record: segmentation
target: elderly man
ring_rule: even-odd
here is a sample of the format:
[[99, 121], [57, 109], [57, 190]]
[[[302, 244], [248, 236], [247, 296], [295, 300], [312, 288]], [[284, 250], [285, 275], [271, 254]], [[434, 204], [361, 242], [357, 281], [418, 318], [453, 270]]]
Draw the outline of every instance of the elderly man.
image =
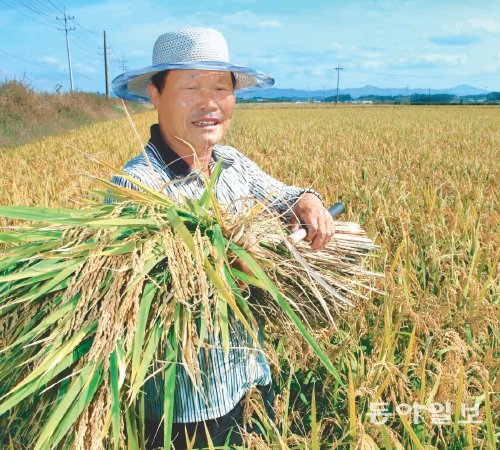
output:
[[[222, 34], [215, 30], [206, 28], [189, 28], [161, 35], [156, 41], [153, 52], [153, 66], [124, 74], [113, 80], [113, 89], [118, 96], [129, 100], [151, 101], [158, 115], [158, 124], [151, 125], [151, 136], [145, 148], [149, 161], [142, 155], [131, 160], [124, 167], [125, 172], [155, 189], [163, 188], [165, 194], [177, 198], [184, 196], [197, 199], [204, 190], [203, 176], [210, 176], [215, 163], [220, 160], [223, 168], [215, 188], [215, 195], [220, 203], [238, 205], [238, 200], [252, 196], [259, 200], [265, 200], [278, 212], [291, 219], [292, 227], [298, 228], [300, 223], [306, 225], [312, 249], [322, 249], [333, 237], [333, 222], [316, 191], [285, 185], [265, 173], [252, 161], [232, 147], [218, 145], [230, 125], [235, 106], [235, 91], [242, 88], [271, 86], [275, 80], [260, 72], [229, 63], [227, 44]], [[199, 362], [204, 375], [203, 386], [195, 386], [182, 365], [177, 366], [172, 441], [175, 448], [186, 448], [186, 434], [195, 438], [195, 447], [206, 446], [205, 426], [209, 432], [214, 445], [242, 443], [237, 427], [243, 420], [242, 400], [251, 387], [257, 386], [263, 395], [266, 406], [272, 405], [272, 392], [270, 368], [264, 356], [247, 340], [243, 348], [240, 333], [234, 332], [230, 339], [230, 356], [226, 359], [217, 336], [210, 336], [211, 349], [209, 359], [200, 351]], [[163, 413], [163, 384], [153, 378], [145, 385], [148, 444], [151, 448], [162, 445], [161, 421]], [[134, 189], [134, 184], [116, 175], [113, 182]]]

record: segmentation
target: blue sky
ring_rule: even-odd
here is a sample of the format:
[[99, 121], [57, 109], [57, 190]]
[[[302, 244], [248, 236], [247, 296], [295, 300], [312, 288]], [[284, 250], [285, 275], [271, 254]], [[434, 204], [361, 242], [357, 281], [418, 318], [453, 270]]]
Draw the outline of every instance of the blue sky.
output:
[[341, 74], [341, 88], [375, 85], [380, 87], [443, 88], [467, 83], [483, 89], [500, 91], [500, 0], [413, 0], [311, 0], [307, 1], [215, 0], [163, 0], [109, 0], [105, 1], [53, 0], [0, 0], [0, 78], [5, 79], [26, 77], [36, 89], [51, 91], [59, 84], [67, 91], [69, 82], [64, 32], [58, 31], [62, 8], [76, 20], [70, 23], [76, 28], [70, 35], [75, 89], [104, 92], [104, 66], [102, 52], [102, 32], [107, 31], [110, 49], [110, 77], [115, 77], [122, 72], [122, 57], [128, 70], [150, 65], [152, 48], [156, 37], [164, 32], [187, 26], [207, 26], [219, 29], [228, 39], [232, 63], [258, 68], [276, 78], [276, 87], [306, 89], [332, 88], [336, 86], [336, 74], [333, 68], [338, 64], [345, 69]]

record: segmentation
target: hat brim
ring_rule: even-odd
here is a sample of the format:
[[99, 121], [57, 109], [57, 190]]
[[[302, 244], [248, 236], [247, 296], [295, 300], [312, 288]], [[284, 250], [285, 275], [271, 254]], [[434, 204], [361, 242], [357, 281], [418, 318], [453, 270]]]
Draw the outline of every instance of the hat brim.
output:
[[112, 88], [115, 94], [119, 97], [128, 100], [142, 102], [150, 102], [148, 91], [148, 87], [151, 77], [159, 72], [169, 70], [203, 70], [233, 72], [235, 76], [236, 80], [235, 90], [269, 87], [274, 84], [274, 79], [265, 73], [252, 69], [227, 63], [214, 61], [199, 61], [195, 62], [171, 64], [168, 63], [152, 66], [133, 71], [127, 72], [115, 78], [112, 82]]

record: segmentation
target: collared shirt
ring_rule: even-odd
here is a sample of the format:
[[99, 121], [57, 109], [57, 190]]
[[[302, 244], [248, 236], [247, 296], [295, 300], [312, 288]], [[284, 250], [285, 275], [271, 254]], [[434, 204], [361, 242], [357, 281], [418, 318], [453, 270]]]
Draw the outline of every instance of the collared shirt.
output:
[[[221, 342], [213, 335], [208, 336], [210, 347], [208, 359], [203, 351], [199, 352], [198, 360], [202, 376], [202, 386], [195, 386], [181, 363], [177, 366], [174, 405], [174, 422], [179, 423], [195, 422], [220, 417], [229, 412], [253, 385], [263, 386], [271, 382], [270, 367], [265, 357], [244, 331], [241, 325], [236, 324], [231, 331], [229, 357], [225, 358]], [[270, 206], [285, 217], [289, 216], [291, 209], [298, 198], [306, 190], [283, 184], [264, 172], [253, 162], [237, 150], [229, 146], [214, 145], [210, 163], [211, 170], [220, 159], [223, 167], [214, 190], [216, 198], [219, 203], [241, 208], [245, 198], [254, 197], [258, 200], [266, 200]], [[201, 196], [205, 188], [201, 173], [193, 170], [170, 148], [165, 144], [161, 136], [158, 124], [151, 126], [151, 136], [144, 149], [154, 170], [154, 174], [142, 153], [124, 165], [123, 171], [150, 187], [157, 190], [161, 187], [166, 195], [175, 198], [181, 196], [196, 199]], [[146, 415], [149, 420], [161, 421], [163, 414], [163, 382], [161, 373], [146, 382], [144, 390], [146, 396], [145, 403]], [[134, 184], [117, 174], [112, 178], [113, 183], [132, 189], [138, 189]], [[258, 335], [262, 349], [264, 343], [261, 329]]]

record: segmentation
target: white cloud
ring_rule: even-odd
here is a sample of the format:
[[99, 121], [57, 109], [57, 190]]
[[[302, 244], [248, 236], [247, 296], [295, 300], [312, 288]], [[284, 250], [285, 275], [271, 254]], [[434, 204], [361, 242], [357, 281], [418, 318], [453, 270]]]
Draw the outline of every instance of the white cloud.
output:
[[345, 46], [338, 42], [333, 42], [329, 44], [328, 43], [326, 47], [333, 50], [340, 51], [344, 49], [345, 47]]
[[38, 62], [41, 63], [45, 64], [56, 65], [61, 64], [61, 59], [53, 56], [47, 55], [39, 58], [38, 57]]
[[[74, 71], [85, 75], [93, 75], [97, 72], [96, 71], [95, 67], [93, 67], [87, 64], [76, 63], [72, 63], [72, 67]], [[57, 69], [61, 71], [67, 71], [68, 69], [68, 65], [66, 64], [62, 64], [58, 65]]]
[[234, 13], [230, 14], [227, 14], [222, 16], [222, 20], [227, 23], [238, 24], [239, 24], [250, 21], [254, 21], [256, 16], [255, 14], [247, 10], [242, 10], [244, 11], [238, 11]]
[[[318, 6], [320, 2], [301, 3], [279, 11], [278, 5], [250, 0], [220, 0], [189, 2], [172, 2], [168, 8], [159, 0], [104, 0], [97, 2], [81, 2], [67, 11], [84, 26], [95, 31], [97, 35], [77, 33], [92, 47], [102, 46], [102, 30], [107, 29], [109, 44], [119, 57], [124, 56], [130, 69], [149, 65], [154, 41], [162, 32], [192, 26], [209, 26], [221, 30], [227, 38], [234, 63], [250, 66], [271, 73], [284, 88], [336, 82], [334, 67], [338, 63], [347, 70], [340, 77], [353, 85], [390, 83], [403, 84], [408, 82], [399, 73], [431, 76], [424, 81], [433, 83], [432, 87], [445, 86], [452, 81], [471, 82], [466, 74], [487, 74], [488, 85], [498, 90], [497, 68], [500, 64], [500, 48], [497, 41], [500, 34], [500, 8], [491, 0], [486, 0], [480, 9], [475, 2], [434, 2], [423, 8], [419, 0], [358, 0]], [[43, 67], [56, 80], [68, 75], [63, 36], [58, 31], [43, 28], [27, 18], [22, 19], [16, 11], [7, 9], [0, 14], [0, 41], [9, 43], [8, 49]], [[97, 52], [85, 51], [76, 43], [73, 67], [80, 73], [83, 68], [74, 65], [80, 63], [96, 68], [85, 72], [88, 78], [102, 78], [102, 60], [95, 66], [91, 61]], [[38, 86], [40, 68], [9, 60], [19, 73], [35, 73]], [[111, 76], [117, 75], [121, 70], [113, 58], [110, 62]], [[353, 23], [362, 31], [353, 33]], [[386, 72], [395, 76], [385, 79]], [[447, 73], [457, 78], [447, 79]], [[305, 70], [297, 71], [298, 65]], [[417, 83], [415, 77], [409, 81]]]
[[432, 69], [440, 72], [452, 67], [465, 67], [468, 55], [466, 53], [460, 54], [434, 53], [425, 53], [423, 54], [417, 54], [409, 55], [397, 58], [397, 63], [393, 65], [391, 64], [388, 66], [398, 70], [411, 68], [416, 69]]
[[275, 20], [264, 20], [259, 23], [260, 28], [266, 29], [267, 28], [279, 28], [281, 27], [281, 23], [279, 21]]
[[[335, 40], [334, 42], [326, 44], [325, 47], [327, 51], [326, 55], [330, 56], [330, 52], [332, 52], [334, 58], [344, 61], [352, 59], [357, 59], [362, 53], [357, 46], [351, 45], [346, 45], [341, 43]], [[323, 55], [324, 53], [323, 49], [322, 51]]]
[[467, 54], [461, 54], [457, 55], [453, 54], [424, 54], [414, 58], [414, 61], [418, 63], [443, 63], [453, 65], [464, 65], [467, 58]]
[[143, 0], [139, 3], [131, 0], [108, 0], [110, 1], [98, 2], [99, 3], [91, 2], [85, 3], [81, 6], [76, 8], [72, 8], [72, 11], [78, 19], [84, 23], [89, 23], [91, 18], [111, 18], [115, 21], [126, 20], [130, 18], [134, 13], [139, 12], [141, 8], [146, 9], [146, 8], [150, 9], [152, 7], [151, 2]]
[[310, 71], [310, 75], [311, 74], [317, 77], [322, 76], [324, 76], [326, 70], [324, 69], [318, 68], [320, 69], [314, 69]]
[[259, 15], [247, 10], [243, 10], [230, 14], [225, 15], [221, 17], [221, 22], [225, 25], [230, 25], [230, 26], [248, 29], [274, 29], [279, 28], [282, 26], [281, 22], [273, 18]]
[[383, 55], [379, 52], [375, 51], [360, 51], [359, 54], [362, 57], [370, 59], [378, 59]]
[[500, 32], [500, 21], [492, 19], [487, 19], [475, 18], [463, 22], [459, 22], [443, 26], [444, 31], [452, 34], [480, 32], [485, 33], [491, 33], [495, 34]]
[[368, 60], [370, 61], [366, 61], [361, 64], [363, 68], [370, 69], [380, 69], [384, 67], [385, 66], [385, 62], [381, 60]]
[[500, 21], [492, 19], [471, 19], [465, 23], [475, 31], [481, 31], [491, 33], [496, 33], [500, 31]]
[[147, 52], [144, 50], [130, 50], [132, 51], [127, 51], [127, 56], [130, 58], [139, 58], [150, 57], [152, 52], [152, 50], [148, 52]]
[[482, 72], [490, 74], [494, 74], [500, 71], [500, 64], [496, 63], [490, 63], [492, 64], [487, 64], [482, 67], [481, 70]]
[[236, 4], [237, 5], [242, 5], [246, 6], [254, 4], [256, 0], [231, 0], [229, 3], [228, 0], [212, 0], [211, 3], [221, 7], [227, 7], [228, 3], [232, 5]]
[[10, 72], [1, 67], [0, 68], [0, 75], [1, 77], [5, 77], [7, 79], [14, 79], [16, 76], [17, 75], [12, 72]]

